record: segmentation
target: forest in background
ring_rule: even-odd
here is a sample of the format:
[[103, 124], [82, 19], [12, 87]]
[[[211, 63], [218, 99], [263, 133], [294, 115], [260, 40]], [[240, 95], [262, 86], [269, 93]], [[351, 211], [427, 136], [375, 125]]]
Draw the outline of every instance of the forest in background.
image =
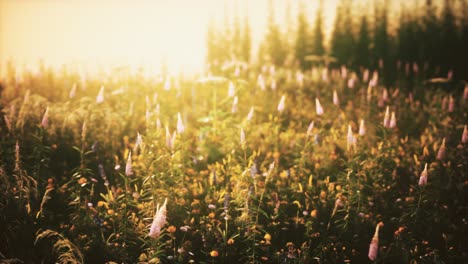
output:
[[[292, 66], [304, 70], [313, 65], [322, 64], [342, 65], [358, 71], [365, 69], [379, 69], [385, 73], [385, 81], [387, 85], [393, 84], [396, 72], [402, 70], [411, 75], [423, 72], [428, 76], [450, 77], [467, 80], [468, 74], [468, 0], [448, 0], [438, 1], [430, 0], [418, 1], [402, 4], [399, 10], [391, 10], [390, 1], [373, 0], [371, 6], [361, 10], [356, 10], [359, 6], [351, 0], [339, 0], [336, 9], [336, 14], [329, 42], [325, 43], [322, 8], [323, 0], [313, 16], [316, 20], [310, 23], [308, 18], [311, 14], [304, 13], [306, 2], [302, 1], [298, 13], [288, 20], [288, 25], [280, 24], [275, 19], [275, 13], [282, 10], [275, 10], [271, 0], [268, 7], [267, 29], [263, 41], [253, 50], [248, 17], [238, 15], [231, 17], [227, 12], [224, 23], [217, 23], [213, 20], [208, 27], [206, 38], [207, 53], [206, 61], [215, 70], [234, 61], [254, 62], [258, 65]], [[393, 13], [393, 21], [389, 17], [389, 13]]]

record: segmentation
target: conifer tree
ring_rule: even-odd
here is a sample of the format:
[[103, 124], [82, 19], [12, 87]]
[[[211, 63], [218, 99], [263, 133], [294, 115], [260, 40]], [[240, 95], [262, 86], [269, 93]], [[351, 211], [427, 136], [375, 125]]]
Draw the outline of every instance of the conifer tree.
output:
[[336, 8], [336, 12], [331, 40], [331, 44], [330, 51], [331, 55], [339, 59], [340, 60], [342, 56], [341, 51], [341, 45], [343, 37], [343, 12], [344, 14], [343, 7], [340, 1]]
[[466, 48], [468, 45], [468, 1], [464, 0], [466, 1], [462, 1], [461, 11], [460, 32], [460, 39], [457, 50], [461, 51], [460, 52], [460, 56], [458, 58], [458, 77], [461, 79], [468, 80], [468, 66], [468, 49]]
[[324, 43], [323, 24], [323, 19], [322, 15], [323, 11], [323, 0], [321, 0], [319, 4], [319, 8], [316, 13], [316, 16], [313, 31], [312, 53], [316, 55], [324, 55], [325, 53]]
[[283, 65], [285, 58], [286, 54], [286, 50], [284, 48], [284, 43], [282, 39], [281, 32], [279, 27], [275, 21], [274, 10], [272, 0], [270, 0], [268, 7], [269, 11], [268, 20], [268, 24], [266, 40], [267, 52], [270, 59], [272, 63], [278, 66]]
[[457, 54], [456, 45], [458, 37], [455, 16], [453, 12], [453, 0], [445, 0], [443, 9], [442, 14], [442, 29], [441, 34], [442, 34], [440, 51], [443, 55], [442, 60], [442, 66], [444, 71], [447, 71], [453, 69], [453, 62], [456, 61]]
[[297, 32], [295, 44], [295, 57], [299, 64], [302, 69], [305, 69], [305, 61], [304, 59], [307, 54], [307, 19], [303, 11], [304, 7], [303, 3], [301, 3], [300, 11], [299, 12], [297, 18]]
[[[419, 58], [423, 63], [427, 61], [431, 67], [439, 66], [437, 65], [440, 64], [440, 56], [438, 51], [440, 43], [440, 30], [439, 23], [436, 12], [436, 8], [432, 0], [426, 0], [422, 22], [422, 28], [420, 28], [421, 33], [421, 37], [418, 42], [422, 45], [419, 47], [422, 51]], [[417, 32], [409, 32], [414, 34]], [[410, 52], [414, 52], [414, 48]], [[413, 31], [417, 31], [416, 29]]]
[[357, 66], [369, 67], [370, 48], [371, 42], [368, 25], [367, 17], [366, 15], [362, 15], [360, 25], [358, 38], [356, 48], [356, 58], [355, 62]]
[[332, 35], [331, 52], [332, 56], [336, 57], [341, 64], [351, 64], [353, 59], [354, 45], [354, 40], [352, 28], [352, 19], [350, 13], [352, 2], [348, 0], [341, 0], [339, 4], [337, 5], [337, 9], [334, 26], [334, 30]]
[[383, 2], [379, 1], [380, 3], [374, 0], [375, 10], [375, 19], [374, 38], [374, 42], [373, 57], [375, 65], [376, 67], [378, 62], [381, 58], [384, 62], [384, 63], [388, 61], [388, 55], [389, 55], [388, 51], [389, 47], [388, 28], [388, 2], [385, 0]]

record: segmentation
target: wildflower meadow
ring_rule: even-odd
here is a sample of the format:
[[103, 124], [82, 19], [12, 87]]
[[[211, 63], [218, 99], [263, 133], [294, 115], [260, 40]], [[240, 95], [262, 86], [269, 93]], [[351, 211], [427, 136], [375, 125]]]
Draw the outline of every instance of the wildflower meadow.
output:
[[[340, 54], [347, 46], [331, 48], [332, 52], [321, 51], [300, 53], [297, 46], [275, 45], [275, 31], [268, 31], [267, 44], [259, 53], [271, 53], [267, 60], [224, 58], [212, 39], [222, 33], [208, 29], [208, 65], [198, 74], [186, 74], [167, 71], [149, 72], [143, 69], [109, 68], [104, 72], [90, 73], [65, 66], [59, 69], [41, 65], [37, 71], [17, 71], [14, 63], [7, 64], [0, 88], [0, 263], [355, 263], [468, 263], [468, 85], [463, 79], [465, 67], [432, 57], [417, 58], [396, 50], [397, 43], [412, 44], [408, 41], [392, 42], [396, 36], [388, 32], [389, 53], [369, 55], [368, 64], [360, 64], [361, 53]], [[281, 47], [288, 47], [285, 57], [275, 60]], [[367, 48], [379, 47], [379, 31], [375, 30], [376, 42]]]

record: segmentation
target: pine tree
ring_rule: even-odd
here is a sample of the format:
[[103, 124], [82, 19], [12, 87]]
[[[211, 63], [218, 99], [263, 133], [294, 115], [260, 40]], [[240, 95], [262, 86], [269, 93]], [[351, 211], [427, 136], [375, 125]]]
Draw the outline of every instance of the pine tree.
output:
[[323, 55], [325, 54], [325, 50], [323, 42], [324, 38], [323, 29], [323, 20], [322, 16], [323, 10], [323, 0], [321, 0], [319, 5], [319, 9], [317, 11], [314, 25], [313, 34], [312, 53], [316, 55]]
[[381, 4], [374, 2], [375, 8], [375, 19], [374, 40], [374, 44], [373, 55], [374, 63], [376, 63], [381, 59], [386, 63], [389, 58], [389, 48], [388, 25], [388, 2], [385, 0]]
[[345, 1], [344, 6], [345, 6], [344, 13], [345, 14], [344, 19], [344, 23], [343, 42], [344, 40], [343, 47], [343, 55], [344, 63], [349, 64], [347, 65], [352, 65], [354, 60], [355, 60], [354, 52], [355, 46], [355, 42], [353, 30], [353, 22], [351, 14], [352, 10], [352, 2], [352, 0]]
[[361, 20], [359, 32], [359, 36], [357, 41], [356, 50], [356, 58], [355, 62], [357, 66], [369, 67], [370, 48], [371, 42], [368, 25], [367, 16], [368, 15], [362, 15]]
[[460, 35], [461, 35], [457, 50], [460, 52], [460, 56], [458, 58], [458, 74], [460, 79], [468, 80], [468, 66], [468, 49], [466, 48], [468, 45], [468, 1], [464, 0], [466, 1], [462, 1], [461, 14], [462, 18], [460, 22]]
[[304, 8], [303, 4], [302, 4], [299, 12], [297, 18], [297, 32], [295, 44], [295, 55], [296, 59], [299, 63], [300, 67], [305, 70], [305, 61], [304, 59], [307, 54], [307, 19], [303, 11], [301, 11], [305, 9]]
[[442, 14], [442, 30], [441, 32], [442, 36], [441, 49], [440, 51], [443, 55], [442, 60], [442, 66], [445, 71], [453, 69], [453, 63], [456, 59], [457, 55], [456, 46], [458, 36], [457, 35], [457, 28], [456, 23], [455, 16], [453, 12], [453, 0], [445, 0], [443, 9]]
[[[433, 67], [438, 66], [441, 62], [441, 57], [439, 51], [440, 41], [441, 39], [439, 23], [436, 13], [436, 8], [432, 0], [426, 0], [425, 9], [424, 15], [422, 20], [422, 28], [419, 29], [421, 37], [418, 42], [421, 44], [419, 48], [421, 49], [420, 60], [421, 61], [429, 63], [429, 65]], [[411, 52], [415, 51], [414, 46]], [[414, 31], [418, 31], [416, 28]], [[417, 32], [411, 32], [414, 34]]]
[[333, 30], [331, 38], [331, 49], [330, 51], [332, 56], [336, 57], [339, 61], [340, 60], [342, 59], [342, 54], [341, 49], [343, 37], [343, 31], [344, 29], [342, 28], [343, 24], [343, 15], [344, 13], [342, 4], [341, 3], [337, 5], [335, 18]]
[[281, 32], [278, 25], [276, 24], [274, 14], [274, 10], [272, 0], [270, 0], [268, 8], [269, 8], [268, 24], [266, 40], [267, 52], [270, 59], [272, 63], [278, 66], [283, 64], [285, 60], [286, 55], [286, 51], [284, 48], [284, 43], [282, 39]]
[[352, 28], [352, 19], [350, 13], [352, 2], [348, 0], [341, 0], [339, 4], [337, 5], [337, 9], [334, 26], [334, 30], [332, 36], [331, 50], [331, 54], [338, 59], [341, 64], [348, 64], [352, 63], [353, 58], [354, 46], [354, 40]]

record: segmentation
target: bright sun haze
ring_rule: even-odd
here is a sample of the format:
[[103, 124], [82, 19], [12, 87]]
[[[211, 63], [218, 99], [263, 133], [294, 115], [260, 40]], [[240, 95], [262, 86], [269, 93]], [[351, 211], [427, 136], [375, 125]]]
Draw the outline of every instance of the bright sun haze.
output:
[[[238, 13], [241, 17], [247, 11], [252, 30], [253, 43], [258, 43], [263, 35], [260, 33], [265, 26], [267, 17], [267, 0], [243, 1], [197, 0], [171, 0], [139, 1], [121, 0], [113, 1], [69, 0], [65, 1], [53, 0], [22, 0], [16, 1], [0, 0], [0, 75], [4, 70], [6, 62], [12, 60], [17, 66], [32, 69], [38, 65], [38, 61], [42, 59], [46, 65], [58, 68], [64, 64], [81, 65], [91, 70], [103, 67], [123, 65], [137, 67], [158, 68], [162, 62], [166, 63], [172, 71], [196, 72], [202, 70], [206, 51], [205, 40], [207, 24], [210, 18], [214, 18], [219, 23], [224, 23], [224, 15], [226, 11], [231, 18]], [[284, 1], [274, 1], [278, 24], [284, 24], [285, 14]], [[336, 1], [325, 1], [325, 27], [331, 26], [334, 9], [330, 3]], [[309, 14], [313, 15], [317, 4], [309, 3]], [[294, 9], [300, 1], [290, 1]]]

